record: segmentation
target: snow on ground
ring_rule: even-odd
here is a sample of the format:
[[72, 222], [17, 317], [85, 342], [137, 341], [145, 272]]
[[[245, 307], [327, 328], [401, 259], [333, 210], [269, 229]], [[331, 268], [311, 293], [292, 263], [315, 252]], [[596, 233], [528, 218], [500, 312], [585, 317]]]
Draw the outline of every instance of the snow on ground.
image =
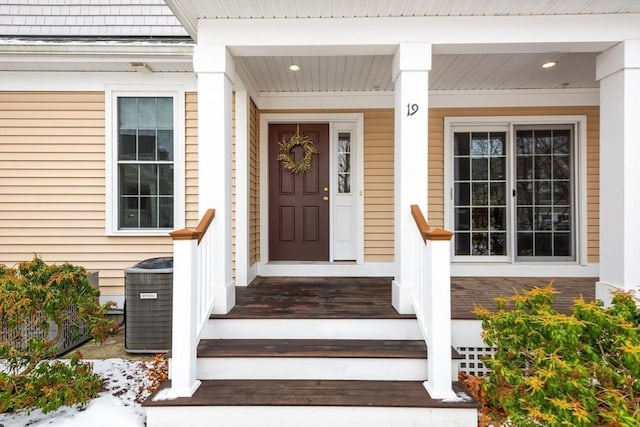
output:
[[29, 413], [25, 411], [0, 415], [0, 427], [41, 427], [45, 426], [66, 427], [144, 427], [146, 415], [144, 410], [136, 400], [140, 395], [144, 399], [148, 394], [146, 390], [151, 383], [146, 370], [151, 367], [152, 362], [131, 361], [120, 359], [107, 359], [105, 360], [82, 360], [93, 364], [94, 372], [98, 373], [105, 381], [106, 390], [84, 408], [72, 407], [62, 407], [45, 415], [39, 410], [34, 410]]

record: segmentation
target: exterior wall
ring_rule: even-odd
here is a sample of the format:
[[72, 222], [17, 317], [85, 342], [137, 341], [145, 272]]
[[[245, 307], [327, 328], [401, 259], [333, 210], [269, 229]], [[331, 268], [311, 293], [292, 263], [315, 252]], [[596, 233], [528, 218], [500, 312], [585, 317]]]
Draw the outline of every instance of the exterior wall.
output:
[[[431, 226], [442, 227], [444, 223], [444, 117], [463, 116], [561, 115], [587, 115], [587, 197], [588, 261], [596, 263], [599, 259], [599, 109], [596, 105], [589, 107], [539, 107], [497, 108], [430, 108], [429, 113], [429, 205], [428, 221]], [[394, 118], [392, 109], [376, 109], [363, 111], [343, 110], [321, 110], [317, 111], [305, 110], [288, 111], [282, 110], [265, 110], [264, 113], [278, 113], [295, 112], [299, 113], [364, 112], [364, 183], [365, 257], [365, 262], [392, 262], [394, 251], [393, 224], [394, 182], [393, 162], [394, 150]]]
[[[104, 295], [123, 295], [123, 269], [148, 257], [171, 255], [172, 247], [169, 237], [105, 236], [105, 151], [104, 92], [91, 92], [0, 92], [0, 262], [9, 265], [30, 259], [35, 252], [48, 262], [72, 262], [100, 272], [100, 284]], [[551, 115], [587, 115], [587, 193], [588, 262], [598, 262], [599, 107], [555, 107], [550, 108], [431, 108], [429, 120], [429, 223], [434, 226], [442, 226], [444, 219], [444, 116]], [[364, 113], [364, 170], [365, 262], [391, 262], [393, 256], [393, 109], [374, 109], [359, 111]], [[186, 136], [186, 226], [193, 227], [198, 223], [197, 94], [189, 91], [185, 96]], [[259, 112], [252, 102], [250, 109], [250, 263], [258, 262], [260, 253], [259, 204]], [[352, 110], [316, 111], [317, 112], [357, 112]]]
[[364, 112], [364, 222], [364, 236], [365, 242], [364, 246], [365, 262], [394, 262], [394, 112], [392, 108], [383, 110], [369, 110]]
[[199, 220], [198, 214], [198, 126], [197, 93], [193, 92], [185, 93], [185, 142], [186, 146], [185, 151], [185, 188], [185, 222], [186, 227], [196, 227]]
[[[105, 236], [105, 94], [101, 92], [0, 92], [0, 263], [11, 265], [31, 258], [35, 252], [47, 262], [79, 264], [91, 271], [99, 271], [101, 292], [106, 296], [123, 294], [124, 268], [144, 259], [157, 256], [171, 256], [172, 244], [170, 237]], [[187, 181], [187, 224], [191, 226], [197, 222], [197, 119], [195, 94], [187, 94], [186, 99]]]
[[565, 115], [587, 115], [587, 225], [588, 233], [587, 237], [588, 257], [589, 262], [598, 262], [599, 258], [599, 109], [596, 105], [589, 107], [539, 107], [497, 108], [430, 108], [429, 121], [429, 218], [430, 225], [440, 227], [444, 224], [444, 117], [465, 116]]
[[260, 257], [260, 168], [259, 127], [259, 113], [255, 104], [252, 100], [250, 104], [249, 119], [250, 123], [249, 138], [250, 145], [249, 148], [249, 200], [249, 264], [252, 265], [259, 261]]

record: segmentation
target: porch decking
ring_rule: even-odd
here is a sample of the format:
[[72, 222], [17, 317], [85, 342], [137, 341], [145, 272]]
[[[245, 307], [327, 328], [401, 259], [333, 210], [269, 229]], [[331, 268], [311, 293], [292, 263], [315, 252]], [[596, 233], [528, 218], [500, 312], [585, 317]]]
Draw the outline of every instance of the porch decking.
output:
[[[267, 318], [350, 318], [354, 319], [382, 318], [387, 319], [416, 317], [412, 315], [398, 314], [391, 304], [391, 278], [307, 278], [285, 277], [258, 277], [248, 287], [236, 289], [236, 305], [227, 315], [212, 316], [218, 318], [252, 319]], [[495, 298], [499, 296], [509, 296], [535, 286], [545, 286], [553, 279], [555, 289], [561, 292], [555, 297], [554, 308], [563, 313], [568, 313], [573, 301], [580, 296], [587, 300], [595, 299], [595, 277], [577, 278], [480, 277], [451, 277], [452, 319], [475, 319], [473, 311], [475, 305], [481, 305], [491, 309], [495, 308]]]

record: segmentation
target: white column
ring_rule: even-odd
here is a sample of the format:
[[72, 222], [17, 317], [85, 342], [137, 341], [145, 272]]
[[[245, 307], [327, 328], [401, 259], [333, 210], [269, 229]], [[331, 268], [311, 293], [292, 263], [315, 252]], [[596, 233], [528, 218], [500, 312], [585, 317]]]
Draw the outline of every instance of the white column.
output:
[[234, 75], [233, 59], [225, 46], [215, 45], [197, 45], [194, 51], [194, 70], [197, 74], [198, 82], [198, 197], [200, 218], [209, 207], [215, 209], [216, 215], [210, 230], [213, 250], [210, 265], [213, 271], [212, 277], [214, 292], [214, 313], [227, 313], [235, 303], [235, 290], [232, 278], [232, 196], [231, 188], [232, 182], [231, 174], [232, 146], [232, 86]]
[[401, 313], [410, 313], [414, 311], [412, 304], [412, 290], [416, 280], [414, 266], [417, 262], [415, 254], [412, 250], [412, 242], [415, 237], [415, 223], [411, 215], [410, 205], [417, 204], [425, 212], [428, 220], [427, 200], [428, 134], [428, 74], [431, 67], [431, 45], [426, 43], [404, 43], [399, 46], [394, 58], [393, 73], [395, 95], [394, 176], [395, 204], [394, 214], [395, 252], [395, 278], [393, 283], [392, 304]]
[[620, 43], [599, 55], [597, 59], [597, 78], [600, 83], [600, 259], [600, 281], [597, 286], [596, 296], [606, 303], [611, 302], [610, 290], [639, 290], [640, 279], [640, 168], [637, 163], [640, 158], [640, 39]]
[[235, 172], [236, 204], [236, 286], [246, 286], [251, 279], [249, 272], [249, 131], [250, 99], [248, 93], [244, 90], [237, 90], [235, 96], [235, 160], [236, 168]]

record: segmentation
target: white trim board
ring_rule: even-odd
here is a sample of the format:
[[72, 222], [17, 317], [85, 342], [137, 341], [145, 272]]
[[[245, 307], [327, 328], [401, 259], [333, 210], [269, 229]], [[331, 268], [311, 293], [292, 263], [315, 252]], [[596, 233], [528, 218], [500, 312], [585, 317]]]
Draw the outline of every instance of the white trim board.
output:
[[140, 90], [149, 85], [182, 85], [185, 91], [193, 92], [197, 91], [197, 81], [195, 73], [152, 73], [128, 72], [41, 72], [3, 71], [0, 81], [0, 91], [104, 91], [108, 85], [130, 85]]
[[[103, 91], [107, 85], [136, 85], [140, 87], [150, 85], [183, 85], [186, 92], [197, 92], [197, 79], [195, 73], [149, 73], [127, 72], [26, 72], [10, 71], [3, 72], [0, 81], [0, 91]], [[481, 107], [592, 106], [599, 105], [599, 88], [591, 89], [545, 89], [452, 91], [429, 91], [429, 108]], [[294, 109], [357, 109], [394, 108], [394, 92], [314, 92], [276, 93], [264, 92], [257, 94], [251, 89], [251, 96], [259, 110]]]
[[[599, 105], [599, 88], [591, 89], [560, 89], [554, 90], [544, 89], [498, 90], [461, 90], [429, 91], [429, 108], [484, 107], [530, 107], [579, 106], [588, 106]], [[329, 92], [319, 93], [315, 92], [281, 93], [262, 92], [255, 101], [258, 108], [263, 110], [292, 109], [349, 109], [394, 108], [394, 92]]]
[[259, 276], [275, 277], [282, 276], [323, 277], [392, 277], [395, 273], [395, 264], [392, 262], [366, 262], [361, 264], [341, 262], [334, 263], [326, 262], [268, 262], [258, 264], [257, 272]]

